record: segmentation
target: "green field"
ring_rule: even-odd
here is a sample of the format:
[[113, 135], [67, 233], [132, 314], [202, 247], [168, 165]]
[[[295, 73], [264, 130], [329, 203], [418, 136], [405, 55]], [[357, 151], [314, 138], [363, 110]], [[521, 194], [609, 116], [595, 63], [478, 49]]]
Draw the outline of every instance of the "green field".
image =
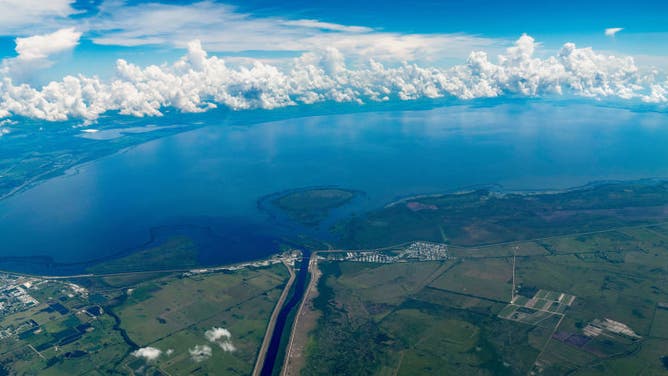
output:
[[[197, 276], [169, 281], [166, 286], [154, 281], [133, 291], [124, 304], [116, 309], [129, 336], [141, 347], [150, 346], [165, 351], [172, 349], [174, 354], [159, 360], [155, 365], [171, 374], [210, 374], [219, 369], [226, 370], [225, 374], [248, 374], [252, 369], [269, 318], [287, 279], [287, 273], [282, 265], [265, 270], [255, 271], [244, 270], [233, 274], [217, 274], [209, 276]], [[232, 352], [224, 351], [204, 338], [205, 332], [214, 327], [222, 327], [232, 332], [232, 342], [236, 350]], [[188, 351], [198, 345], [212, 346], [213, 355], [205, 362], [193, 362]]]
[[[392, 245], [379, 251], [393, 256], [407, 250], [409, 240], [429, 240], [438, 243], [442, 258], [429, 258], [353, 257], [344, 262], [345, 250], [315, 252], [322, 275], [318, 283], [318, 296], [312, 301], [317, 323], [304, 343], [302, 375], [425, 375], [442, 374], [485, 375], [550, 375], [667, 374], [668, 366], [668, 226], [664, 223], [668, 205], [668, 184], [651, 182], [596, 185], [566, 192], [524, 195], [474, 192], [409, 199], [340, 223], [334, 229], [341, 237], [338, 245], [357, 250]], [[188, 237], [173, 237], [132, 254], [93, 266], [89, 271], [106, 275], [71, 280], [89, 291], [75, 294], [67, 280], [50, 280], [29, 289], [31, 296], [41, 302], [20, 312], [0, 315], [0, 374], [89, 375], [118, 374], [155, 375], [243, 375], [251, 373], [270, 316], [289, 275], [284, 265], [205, 273], [175, 272], [197, 265], [197, 248]], [[334, 208], [347, 203], [355, 194], [346, 190], [319, 189], [293, 192], [278, 198], [297, 221], [318, 223]], [[138, 272], [146, 262], [160, 270]], [[303, 236], [303, 244], [322, 244]]]
[[667, 220], [666, 209], [668, 202], [668, 182], [630, 182], [603, 184], [557, 193], [538, 193], [532, 194], [500, 193], [481, 190], [471, 192], [423, 197], [401, 201], [377, 210], [345, 220], [337, 224], [334, 231], [340, 238], [340, 247], [351, 249], [384, 247], [419, 240], [438, 242], [447, 242], [454, 245], [473, 246], [603, 230], [615, 227], [653, 223]]
[[180, 269], [195, 267], [198, 265], [197, 257], [198, 253], [197, 247], [192, 240], [186, 237], [174, 237], [165, 241], [164, 243], [154, 247], [134, 252], [126, 256], [105, 261], [88, 268], [89, 272], [98, 274], [121, 273], [136, 271]]
[[[86, 296], [69, 297], [66, 283], [58, 281], [49, 282], [31, 290], [31, 295], [40, 301], [39, 305], [23, 312], [1, 317], [0, 330], [18, 328], [29, 320], [33, 320], [37, 326], [18, 330], [21, 334], [2, 339], [0, 343], [0, 363], [7, 374], [74, 375], [132, 374], [210, 374], [233, 375], [248, 374], [252, 370], [269, 318], [288, 277], [288, 272], [282, 264], [267, 267], [247, 269], [237, 271], [189, 275], [151, 276], [150, 280], [137, 283], [128, 288], [126, 280], [122, 289], [107, 285], [97, 278]], [[154, 360], [138, 356], [134, 350], [147, 347], [159, 350], [159, 355]], [[229, 331], [232, 337], [208, 338], [206, 333], [216, 329]], [[44, 310], [50, 306], [46, 303], [60, 303], [67, 310], [62, 313]], [[198, 361], [192, 353], [207, 346], [209, 352]], [[101, 307], [101, 314], [95, 315], [85, 311], [91, 307]]]
[[[459, 257], [443, 262], [380, 264], [333, 261], [321, 261], [322, 273], [316, 307], [323, 313], [311, 337], [304, 374], [372, 374], [383, 375], [406, 374], [527, 374], [531, 372], [548, 375], [666, 374], [661, 358], [668, 355], [668, 310], [657, 305], [668, 302], [667, 276], [668, 266], [668, 228], [656, 226], [624, 228], [595, 234], [566, 236], [541, 241], [547, 250], [541, 253], [535, 242], [519, 242], [515, 268], [517, 289], [514, 304], [510, 305], [513, 256], [500, 245], [496, 256], [479, 248], [467, 255], [464, 248], [453, 251]], [[587, 336], [584, 328], [608, 319], [632, 329], [633, 336], [605, 329], [598, 335]]]

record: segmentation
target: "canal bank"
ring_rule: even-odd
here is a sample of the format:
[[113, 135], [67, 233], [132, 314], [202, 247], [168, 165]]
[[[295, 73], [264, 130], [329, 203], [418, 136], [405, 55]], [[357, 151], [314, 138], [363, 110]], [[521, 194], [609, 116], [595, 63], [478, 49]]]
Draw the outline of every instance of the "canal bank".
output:
[[298, 307], [303, 298], [305, 292], [308, 279], [308, 266], [310, 261], [311, 253], [307, 250], [302, 250], [303, 254], [299, 269], [296, 275], [296, 279], [294, 283], [293, 292], [289, 299], [283, 306], [277, 316], [274, 328], [265, 357], [264, 363], [261, 370], [260, 375], [265, 376], [269, 376], [274, 374], [274, 369], [277, 364], [281, 365], [282, 355], [281, 343], [287, 327], [288, 331], [292, 324], [289, 319], [295, 316], [293, 311]]

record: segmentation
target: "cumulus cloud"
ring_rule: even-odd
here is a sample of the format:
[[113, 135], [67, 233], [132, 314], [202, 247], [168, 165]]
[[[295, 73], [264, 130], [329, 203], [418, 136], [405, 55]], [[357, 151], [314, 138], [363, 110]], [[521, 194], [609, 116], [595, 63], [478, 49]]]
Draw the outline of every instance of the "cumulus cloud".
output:
[[232, 352], [236, 350], [236, 348], [233, 344], [231, 340], [232, 335], [231, 335], [230, 331], [224, 328], [217, 327], [213, 327], [205, 332], [205, 338], [210, 342], [218, 344], [222, 350], [228, 352]]
[[154, 361], [159, 358], [162, 353], [163, 352], [159, 349], [152, 347], [144, 347], [132, 352], [132, 355], [138, 358], [143, 358], [148, 361]]
[[604, 33], [605, 33], [606, 36], [613, 37], [619, 32], [623, 30], [623, 28], [620, 28], [617, 27], [613, 28], [606, 28]]
[[15, 40], [16, 45], [15, 49], [17, 56], [13, 58], [3, 59], [0, 69], [4, 76], [9, 76], [19, 80], [24, 76], [37, 69], [45, 68], [51, 66], [52, 62], [49, 58], [54, 55], [69, 51], [78, 45], [82, 33], [72, 28], [64, 28], [51, 33], [26, 37], [20, 37]]
[[54, 54], [70, 50], [77, 45], [82, 34], [73, 28], [65, 28], [49, 34], [38, 35], [22, 38], [16, 38], [16, 45], [15, 49], [18, 54], [18, 59], [26, 61], [41, 59], [45, 59]]
[[556, 55], [543, 58], [535, 56], [537, 44], [532, 37], [523, 34], [513, 45], [495, 59], [490, 58], [486, 52], [476, 51], [471, 53], [465, 63], [448, 68], [427, 67], [413, 63], [387, 65], [373, 59], [352, 66], [341, 51], [332, 47], [305, 53], [286, 66], [277, 66], [256, 60], [240, 66], [229, 65], [223, 58], [208, 55], [199, 41], [189, 42], [186, 56], [171, 65], [140, 67], [123, 60], [116, 62], [117, 78], [106, 82], [96, 77], [70, 76], [37, 89], [25, 84], [14, 84], [9, 77], [0, 82], [0, 118], [16, 115], [48, 120], [80, 118], [91, 123], [107, 110], [135, 116], [161, 116], [163, 108], [172, 107], [184, 112], [201, 112], [221, 105], [234, 110], [269, 109], [327, 101], [364, 103], [372, 101], [405, 100], [446, 97], [469, 99], [505, 96], [576, 96], [600, 99], [613, 98], [665, 104], [668, 83], [656, 73], [644, 74], [638, 68], [631, 57], [617, 57], [598, 53], [590, 48], [578, 48], [572, 43], [565, 43]]
[[215, 342], [221, 339], [229, 339], [231, 338], [231, 334], [228, 329], [217, 327], [213, 327], [205, 332], [205, 337], [208, 341], [213, 342]]
[[212, 354], [212, 350], [210, 346], [206, 345], [196, 345], [196, 346], [188, 350], [192, 360], [199, 363], [210, 358]]

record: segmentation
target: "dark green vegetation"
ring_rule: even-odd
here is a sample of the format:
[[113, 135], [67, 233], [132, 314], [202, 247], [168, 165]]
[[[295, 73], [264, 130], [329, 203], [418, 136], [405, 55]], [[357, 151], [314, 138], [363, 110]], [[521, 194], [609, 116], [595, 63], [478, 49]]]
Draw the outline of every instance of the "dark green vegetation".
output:
[[557, 193], [518, 194], [514, 193], [505, 194], [481, 190], [471, 192], [423, 197], [401, 201], [359, 217], [355, 217], [337, 225], [335, 231], [341, 237], [341, 246], [348, 248], [371, 248], [388, 246], [416, 240], [425, 240], [466, 246], [504, 242], [594, 231], [624, 226], [651, 223], [668, 218], [668, 182], [632, 182], [599, 184]]
[[[337, 226], [344, 243], [355, 249], [393, 245], [388, 252], [403, 251], [402, 241], [427, 240], [450, 244], [442, 261], [380, 263], [320, 261], [319, 295], [313, 302], [321, 314], [307, 344], [303, 374], [378, 374], [382, 375], [459, 374], [489, 375], [636, 374], [658, 375], [668, 371], [668, 213], [668, 184], [656, 182], [597, 185], [560, 193], [522, 195], [475, 192], [419, 198], [403, 201]], [[288, 276], [282, 265], [202, 274], [138, 270], [144, 262], [166, 269], [188, 268], [197, 263], [194, 243], [186, 237], [173, 237], [139, 252], [92, 267], [91, 272], [113, 274], [73, 281], [89, 289], [88, 295], [69, 294], [65, 282], [48, 282], [33, 294], [41, 304], [26, 311], [0, 316], [0, 336], [8, 329], [17, 333], [0, 339], [0, 363], [9, 373], [59, 375], [90, 374], [250, 374], [269, 318]], [[284, 206], [317, 217], [353, 198], [354, 192], [317, 189], [282, 196]], [[234, 350], [204, 336], [213, 328], [229, 329]], [[150, 360], [132, 355], [139, 347], [160, 350], [156, 359]]]
[[386, 375], [449, 374], [533, 374], [551, 375], [574, 374], [665, 374], [668, 352], [668, 229], [668, 183], [651, 181], [645, 182], [599, 184], [558, 193], [504, 194], [482, 191], [415, 198], [399, 202], [337, 225], [335, 230], [341, 237], [341, 248], [360, 249], [392, 246], [418, 240], [449, 243], [450, 260], [439, 262], [380, 264], [356, 262], [321, 262], [322, 276], [315, 305], [323, 313], [310, 337], [304, 374], [373, 374]]
[[197, 258], [198, 249], [192, 240], [186, 237], [175, 237], [167, 240], [161, 245], [138, 251], [124, 257], [109, 260], [88, 268], [88, 272], [99, 274], [121, 273], [137, 271], [162, 270], [191, 268], [198, 265]]
[[[198, 274], [180, 274], [165, 276], [143, 274], [143, 282], [137, 282], [135, 276], [129, 275], [114, 277], [114, 284], [127, 286], [119, 289], [99, 278], [76, 281], [89, 287], [87, 294], [73, 295], [65, 282], [49, 281], [29, 290], [40, 304], [28, 310], [8, 316], [0, 316], [0, 332], [25, 325], [18, 335], [4, 338], [0, 341], [0, 363], [9, 374], [72, 375], [132, 374], [160, 375], [165, 374], [225, 374], [238, 375], [251, 373], [271, 312], [288, 278], [288, 273], [282, 264], [266, 267]], [[232, 334], [229, 340], [233, 348], [224, 346], [225, 338], [212, 341], [204, 334], [214, 328], [224, 328]], [[152, 360], [132, 355], [136, 349], [149, 347], [159, 350], [159, 356]], [[198, 362], [196, 354], [204, 354]]]
[[[624, 374], [660, 375], [667, 371], [663, 362], [668, 352], [668, 226], [651, 225], [644, 227], [627, 227], [594, 234], [567, 236], [501, 245], [450, 249], [454, 259], [443, 262], [380, 264], [345, 262], [321, 262], [322, 276], [316, 306], [323, 314], [311, 336], [307, 353], [306, 374], [376, 374], [382, 375], [473, 374], [477, 375], [510, 374], [525, 375], [531, 372], [544, 375], [581, 374], [593, 375]], [[513, 253], [516, 255], [515, 275], [517, 287], [513, 306], [509, 306], [512, 290]], [[620, 330], [618, 324], [626, 326], [631, 332]]]
[[331, 188], [317, 188], [290, 192], [272, 200], [272, 204], [284, 212], [292, 219], [305, 225], [312, 226], [319, 224], [322, 220], [326, 218], [330, 210], [343, 206], [352, 200], [355, 196], [356, 192], [348, 190]]

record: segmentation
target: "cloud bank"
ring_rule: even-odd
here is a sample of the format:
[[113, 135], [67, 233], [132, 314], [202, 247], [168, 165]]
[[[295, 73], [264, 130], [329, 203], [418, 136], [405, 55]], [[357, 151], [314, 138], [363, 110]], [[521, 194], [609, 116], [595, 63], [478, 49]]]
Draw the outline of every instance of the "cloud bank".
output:
[[279, 66], [256, 60], [240, 66], [229, 65], [223, 58], [209, 57], [199, 41], [189, 42], [187, 55], [171, 65], [141, 67], [118, 59], [115, 80], [104, 81], [96, 77], [69, 76], [36, 89], [26, 84], [16, 85], [7, 77], [0, 82], [0, 119], [16, 115], [52, 121], [78, 118], [91, 123], [108, 110], [134, 116], [160, 116], [164, 108], [172, 107], [184, 112], [201, 112], [221, 105], [234, 110], [269, 109], [328, 101], [361, 103], [382, 101], [448, 97], [463, 99], [487, 98], [504, 96], [547, 97], [573, 96], [600, 99], [610, 98], [664, 104], [668, 101], [668, 80], [654, 72], [642, 73], [631, 58], [610, 56], [567, 43], [553, 56], [542, 58], [535, 55], [537, 44], [532, 37], [524, 35], [494, 60], [482, 51], [472, 52], [465, 63], [448, 68], [426, 67], [409, 63], [387, 66], [374, 59], [351, 65], [340, 50], [332, 47], [305, 53], [288, 64]]

